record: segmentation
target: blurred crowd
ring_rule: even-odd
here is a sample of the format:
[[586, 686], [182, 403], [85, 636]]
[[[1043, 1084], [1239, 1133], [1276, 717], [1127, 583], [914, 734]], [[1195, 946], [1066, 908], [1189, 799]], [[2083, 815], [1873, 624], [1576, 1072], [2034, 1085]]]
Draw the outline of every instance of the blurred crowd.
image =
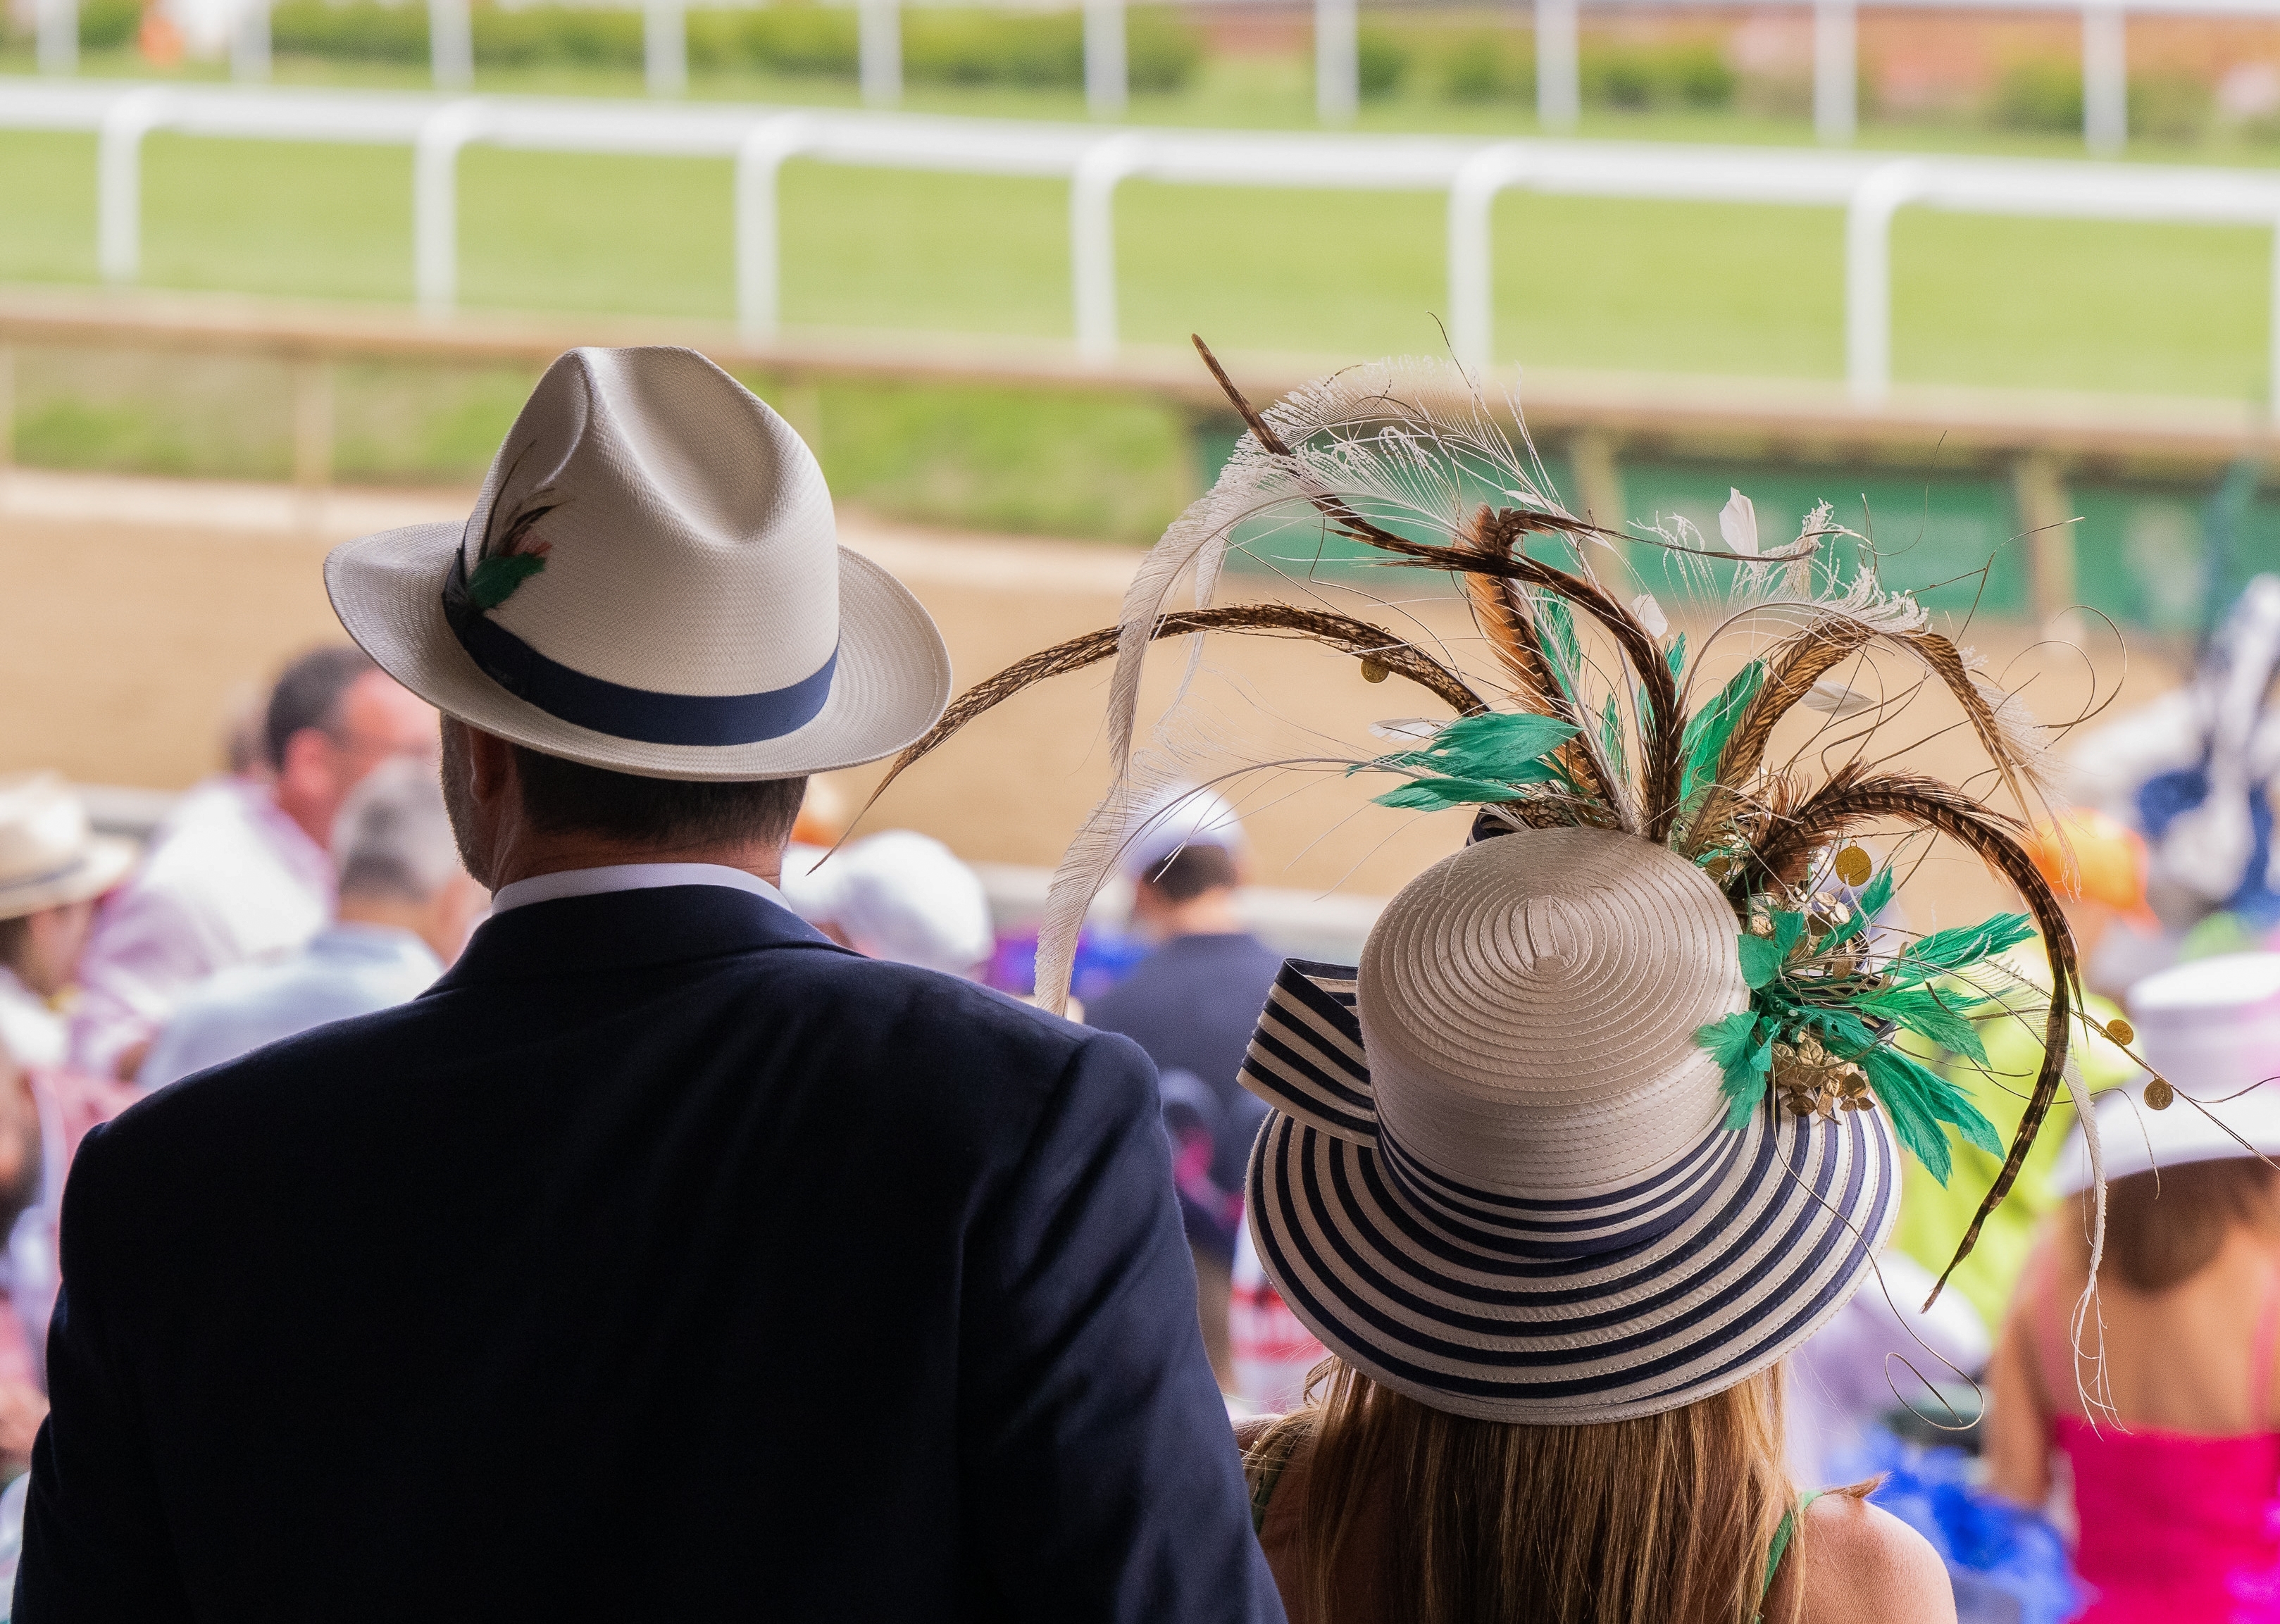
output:
[[[1968, 1619], [2280, 1618], [2280, 1412], [2272, 1379], [2280, 1344], [2280, 1106], [2259, 1089], [2280, 1062], [2280, 855], [2272, 838], [2280, 725], [2266, 697], [2280, 668], [2280, 579], [2254, 582], [2184, 687], [2075, 743], [2075, 810], [2035, 831], [2036, 860], [2066, 899], [2093, 1004], [2076, 1048], [2082, 1098], [2094, 1093], [2108, 1197], [2100, 1308], [2088, 1312], [2091, 1150], [2071, 1108], [2063, 1104], [1968, 1260], [1925, 1306], [1999, 1160], [1960, 1141], [1945, 1185], [1914, 1165], [1878, 1277], [1789, 1361], [1785, 1407], [1791, 1469], [1800, 1485], [1878, 1478], [1877, 1498], [1932, 1539]], [[96, 831], [78, 796], [52, 773], [0, 781], [0, 1457], [19, 1474], [45, 1408], [41, 1350], [55, 1298], [59, 1195], [73, 1149], [89, 1127], [155, 1089], [318, 1025], [411, 1000], [443, 976], [489, 905], [461, 865], [435, 774], [436, 716], [354, 649], [311, 651], [282, 671], [221, 773], [183, 794], [142, 845]], [[1181, 785], [1148, 810], [1120, 859], [1132, 901], [1121, 927], [1089, 929], [1079, 957], [1082, 1020], [1133, 1039], [1154, 1061], [1205, 1347], [1234, 1417], [1275, 1415], [1298, 1405], [1325, 1350], [1267, 1280], [1244, 1217], [1246, 1165], [1266, 1108], [1236, 1078], [1282, 956], [1244, 925], [1248, 845], [1236, 809], [1211, 792]], [[852, 951], [1029, 993], [1036, 938], [999, 927], [977, 874], [938, 840], [901, 830], [850, 839], [819, 781], [783, 863], [782, 895], [807, 921]], [[1968, 1091], [2008, 1141], [2040, 1057], [2040, 1028], [1996, 1002], [1968, 1043], [1920, 1056]], [[2030, 939], [1996, 973], [2018, 986], [2051, 982], [2040, 943]], [[2190, 1097], [2163, 1110], [2140, 1058]]]

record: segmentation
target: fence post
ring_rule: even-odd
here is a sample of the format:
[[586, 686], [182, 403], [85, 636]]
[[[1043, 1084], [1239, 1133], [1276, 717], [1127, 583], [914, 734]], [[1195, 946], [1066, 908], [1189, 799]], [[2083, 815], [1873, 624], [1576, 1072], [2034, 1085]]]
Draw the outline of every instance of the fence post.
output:
[[97, 175], [97, 253], [99, 272], [104, 281], [115, 283], [132, 282], [139, 273], [140, 158], [144, 136], [162, 121], [169, 105], [164, 91], [145, 89], [123, 96], [105, 109], [98, 132]]
[[38, 0], [36, 17], [36, 58], [38, 69], [44, 73], [64, 74], [76, 72], [79, 50], [79, 22], [77, 0]]
[[2048, 628], [2077, 603], [2077, 563], [2075, 531], [2062, 470], [2055, 456], [2048, 450], [2032, 450], [2020, 454], [2013, 463], [2012, 480], [2014, 507], [2019, 530], [2025, 536], [2030, 569], [2030, 611], [2037, 626]]
[[1814, 104], [1816, 135], [1823, 143], [1844, 144], [1852, 141], [1857, 128], [1858, 60], [1855, 0], [1814, 0]]
[[[1603, 427], [1582, 427], [1572, 435], [1568, 445], [1573, 487], [1572, 498], [1588, 520], [1610, 529], [1622, 529], [1628, 518], [1619, 448], [1614, 435]], [[1620, 551], [1611, 562], [1595, 558], [1592, 567], [1604, 577], [1610, 569], [1629, 574]], [[1630, 581], [1620, 579], [1605, 584], [1627, 589]]]
[[2123, 12], [2116, 0], [2094, 0], [2084, 9], [2082, 55], [2084, 138], [2090, 151], [2103, 156], [2117, 153], [2125, 146], [2128, 133], [2126, 28]]
[[474, 74], [472, 26], [468, 0], [428, 0], [431, 54], [431, 75], [435, 88], [440, 90], [466, 89], [472, 86]]
[[1083, 10], [1085, 81], [1089, 112], [1097, 118], [1114, 118], [1123, 115], [1128, 100], [1128, 73], [1125, 0], [1086, 0]]
[[1079, 357], [1087, 366], [1105, 366], [1114, 362], [1119, 343], [1113, 204], [1116, 186], [1143, 165], [1146, 151], [1140, 137], [1128, 134], [1108, 137], [1086, 149], [1072, 176], [1071, 203], [1073, 296]]
[[438, 109], [423, 121], [414, 140], [414, 262], [416, 298], [423, 315], [447, 316], [456, 304], [457, 225], [456, 168], [461, 148], [481, 135], [483, 109], [479, 102], [460, 100]]
[[899, 101], [902, 92], [901, 16], [898, 0], [859, 0], [859, 69], [862, 99], [871, 105], [892, 105]]
[[1898, 208], [1924, 190], [1930, 173], [1919, 160], [1902, 160], [1878, 165], [1855, 189], [1847, 208], [1846, 237], [1847, 390], [1855, 406], [1870, 410], [1883, 405], [1890, 392], [1891, 307], [1890, 254], [1891, 222]]
[[1314, 0], [1315, 69], [1318, 119], [1331, 125], [1350, 122], [1357, 112], [1359, 100], [1358, 0]]
[[272, 67], [271, 0], [244, 0], [231, 36], [232, 76], [238, 81], [260, 81], [270, 79]]
[[686, 16], [682, 0], [644, 0], [644, 55], [647, 90], [651, 96], [667, 97], [682, 96], [687, 89]]
[[1539, 125], [1548, 130], [1573, 129], [1580, 117], [1580, 81], [1577, 0], [1536, 0], [1534, 19], [1537, 61], [1537, 110]]
[[766, 343], [777, 337], [781, 318], [781, 245], [778, 183], [782, 164], [815, 140], [814, 127], [808, 119], [794, 114], [774, 117], [752, 126], [739, 144], [735, 170], [736, 250], [738, 326], [741, 336], [749, 343]]
[[1491, 212], [1498, 193], [1523, 178], [1528, 150], [1515, 142], [1483, 148], [1466, 160], [1452, 181], [1448, 206], [1448, 262], [1452, 350], [1458, 363], [1471, 373], [1485, 373], [1493, 364], [1493, 307]]

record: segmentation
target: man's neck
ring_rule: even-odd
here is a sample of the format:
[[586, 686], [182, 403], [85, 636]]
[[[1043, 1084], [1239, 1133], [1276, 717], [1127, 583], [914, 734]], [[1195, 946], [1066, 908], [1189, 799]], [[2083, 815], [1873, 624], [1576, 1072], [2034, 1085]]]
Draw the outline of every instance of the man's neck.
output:
[[488, 881], [494, 893], [516, 881], [562, 872], [629, 865], [706, 864], [743, 870], [774, 886], [780, 882], [783, 847], [754, 842], [736, 842], [663, 848], [628, 844], [581, 835], [553, 835], [526, 833], [498, 859]]

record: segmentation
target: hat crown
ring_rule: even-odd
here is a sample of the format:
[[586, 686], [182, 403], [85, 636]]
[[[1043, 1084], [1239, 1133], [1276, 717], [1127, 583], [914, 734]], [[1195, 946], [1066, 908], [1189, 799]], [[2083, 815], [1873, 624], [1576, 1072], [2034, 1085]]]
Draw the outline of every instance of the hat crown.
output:
[[1723, 1114], [1719, 1066], [1695, 1040], [1698, 1028], [1748, 1005], [1733, 907], [1695, 865], [1641, 838], [1603, 829], [1518, 832], [1479, 843], [1428, 869], [1394, 897], [1371, 933], [1358, 975], [1357, 1004], [1381, 1126], [1406, 1156], [1464, 1187], [1514, 1197], [1618, 1189], [1685, 1154]]
[[89, 844], [91, 831], [84, 807], [58, 773], [45, 772], [0, 777], [0, 887], [27, 884], [48, 879], [73, 866]]
[[815, 458], [790, 426], [728, 374], [692, 350], [652, 347], [567, 351], [546, 371], [498, 451], [461, 540], [461, 564], [471, 579], [487, 558], [522, 554], [542, 561], [487, 611], [491, 620], [547, 658], [585, 676], [651, 693], [712, 697], [774, 692], [815, 676], [837, 647], [839, 568], [831, 499]]
[[2149, 1063], [2185, 1092], [2198, 1097], [2220, 1097], [2253, 1089], [2280, 1068], [2280, 954], [2253, 951], [2196, 960], [2151, 974], [2130, 989], [2128, 1001], [2140, 1050]]

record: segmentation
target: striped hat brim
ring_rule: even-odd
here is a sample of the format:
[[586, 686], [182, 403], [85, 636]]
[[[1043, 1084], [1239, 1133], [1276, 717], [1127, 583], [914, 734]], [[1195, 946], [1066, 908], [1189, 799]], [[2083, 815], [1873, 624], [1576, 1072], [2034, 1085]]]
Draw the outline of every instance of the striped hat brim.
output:
[[1379, 1129], [1349, 968], [1290, 961], [1278, 979], [1244, 1066], [1244, 1083], [1275, 1108], [1252, 1150], [1248, 1218], [1263, 1265], [1292, 1311], [1332, 1350], [1377, 1380], [1443, 1411], [1496, 1420], [1573, 1424], [1652, 1414], [1706, 1397], [1773, 1365], [1834, 1315], [1862, 1281], [1898, 1214], [1899, 1145], [1883, 1112], [1865, 1109], [1827, 1119], [1780, 1112], [1769, 1098], [1740, 1130], [1714, 1126], [1689, 1151], [1627, 1186], [1580, 1197], [1527, 1201], [1464, 1188], [1431, 1174]]

